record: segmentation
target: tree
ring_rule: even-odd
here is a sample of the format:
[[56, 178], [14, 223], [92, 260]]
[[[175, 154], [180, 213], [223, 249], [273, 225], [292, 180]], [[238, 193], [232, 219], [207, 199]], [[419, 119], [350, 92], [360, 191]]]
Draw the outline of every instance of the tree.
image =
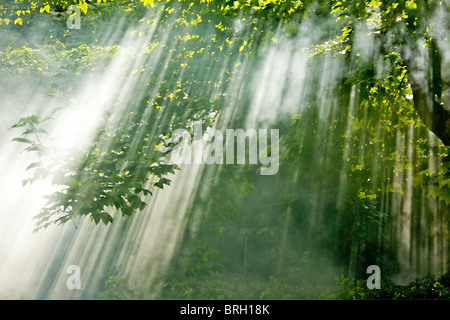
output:
[[351, 1], [331, 1], [332, 11], [338, 15], [338, 19], [344, 21], [343, 33], [340, 39], [342, 44], [336, 50], [345, 49], [348, 56], [352, 51], [352, 44], [359, 29], [364, 28], [371, 33], [379, 44], [379, 53], [375, 59], [385, 59], [394, 53], [399, 55], [398, 63], [406, 68], [408, 77], [403, 84], [411, 86], [415, 107], [424, 124], [446, 145], [450, 144], [449, 135], [450, 131], [448, 121], [450, 117], [446, 106], [450, 103], [447, 92], [450, 78], [446, 71], [447, 59], [444, 53], [447, 39], [445, 32], [448, 24], [447, 20], [449, 4], [445, 1], [394, 1], [389, 3], [380, 1], [361, 2]]

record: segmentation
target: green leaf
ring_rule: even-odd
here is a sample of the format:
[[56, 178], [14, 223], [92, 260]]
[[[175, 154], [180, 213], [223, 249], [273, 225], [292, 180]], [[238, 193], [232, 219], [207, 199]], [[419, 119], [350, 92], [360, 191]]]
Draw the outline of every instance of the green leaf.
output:
[[42, 146], [35, 144], [33, 144], [33, 145], [24, 149], [26, 151], [31, 152], [33, 151], [38, 152], [42, 151]]
[[46, 12], [49, 13], [50, 11], [50, 5], [48, 4], [40, 8], [40, 13]]
[[152, 195], [152, 192], [146, 189], [142, 189], [143, 194], [146, 196], [149, 194]]
[[148, 6], [149, 4], [152, 8], [153, 7], [155, 6], [154, 1], [155, 0], [141, 0], [142, 3], [143, 1], [144, 6]]
[[102, 218], [100, 214], [95, 214], [97, 215], [92, 215], [92, 218], [96, 225], [98, 225], [98, 224]]
[[410, 0], [412, 1], [408, 1], [407, 0], [406, 5], [410, 10], [414, 10], [417, 9], [417, 4], [415, 0]]

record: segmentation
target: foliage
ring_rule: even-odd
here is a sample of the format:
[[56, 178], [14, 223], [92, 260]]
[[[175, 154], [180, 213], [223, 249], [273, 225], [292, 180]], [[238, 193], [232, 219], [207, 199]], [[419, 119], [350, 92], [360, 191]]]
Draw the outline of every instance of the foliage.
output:
[[[241, 82], [240, 94], [242, 107], [235, 109], [230, 126], [243, 127], [251, 88], [246, 82], [262, 51], [278, 41], [279, 29], [290, 39], [299, 33], [301, 23], [309, 19], [332, 22], [331, 31], [314, 30], [320, 39], [309, 48], [313, 75], [308, 78], [312, 88], [323, 88], [319, 65], [325, 69], [334, 63], [344, 66], [341, 77], [324, 92], [307, 91], [296, 113], [273, 121], [282, 133], [280, 173], [273, 177], [260, 178], [256, 167], [239, 166], [207, 167], [205, 176], [216, 176], [215, 181], [204, 181], [188, 213], [189, 223], [197, 228], [187, 233], [164, 288], [163, 297], [196, 299], [247, 298], [256, 299], [322, 297], [333, 294], [327, 281], [319, 288], [295, 275], [306, 272], [291, 267], [302, 261], [311, 278], [318, 279], [323, 270], [316, 270], [308, 264], [311, 252], [319, 257], [335, 252], [339, 265], [334, 272], [344, 266], [359, 277], [366, 265], [375, 261], [390, 275], [398, 270], [395, 243], [390, 237], [398, 223], [390, 210], [394, 197], [405, 195], [409, 186], [413, 193], [449, 205], [448, 150], [438, 129], [423, 116], [417, 97], [428, 94], [434, 102], [445, 104], [445, 80], [435, 62], [441, 53], [436, 49], [432, 33], [420, 17], [428, 17], [443, 3], [410, 1], [280, 1], [276, 0], [234, 1], [49, 1], [32, 2], [21, 0], [10, 6], [0, 5], [1, 27], [5, 34], [0, 53], [0, 71], [18, 78], [26, 76], [36, 80], [61, 106], [40, 116], [34, 115], [21, 118], [11, 129], [24, 130], [14, 140], [36, 155], [36, 160], [27, 167], [34, 174], [23, 183], [49, 178], [59, 190], [48, 197], [48, 204], [37, 217], [37, 229], [85, 216], [97, 223], [112, 224], [116, 210], [127, 217], [145, 209], [155, 189], [169, 185], [177, 167], [164, 160], [172, 148], [171, 135], [175, 128], [192, 129], [192, 121], [201, 121], [207, 127], [217, 123], [217, 116], [230, 111], [230, 86]], [[73, 158], [48, 153], [47, 144], [51, 142], [47, 126], [76, 104], [63, 99], [91, 75], [108, 69], [121, 45], [104, 46], [102, 37], [116, 21], [118, 15], [125, 22], [118, 33], [123, 36], [129, 26], [135, 27], [132, 39], [142, 39], [151, 33], [145, 53], [128, 52], [127, 59], [149, 61], [155, 56], [165, 58], [138, 67], [132, 66], [123, 73], [141, 85], [131, 97], [114, 96], [110, 108], [124, 111], [120, 115], [109, 113], [99, 120], [100, 126], [92, 143]], [[361, 280], [342, 294], [345, 299], [448, 297], [448, 282], [442, 277], [435, 280], [427, 278], [402, 288], [386, 280], [382, 291], [367, 291]], [[433, 60], [425, 77], [429, 90], [422, 94], [415, 85], [414, 67], [409, 58], [419, 40], [423, 41]], [[53, 31], [42, 43], [15, 39], [15, 31], [31, 31], [45, 15]], [[102, 297], [112, 298], [131, 297], [122, 276], [109, 275]], [[66, 30], [67, 6], [79, 4], [83, 13], [83, 31]], [[322, 95], [334, 96], [326, 119], [320, 114]], [[372, 52], [361, 44], [365, 39], [373, 44]], [[301, 247], [304, 239], [312, 247]], [[252, 275], [265, 273], [262, 279]], [[367, 31], [367, 38], [358, 38]]]
[[[416, 279], [404, 285], [396, 284], [388, 278], [381, 279], [381, 289], [368, 289], [365, 279], [352, 281], [344, 276], [335, 277], [335, 283], [322, 282], [318, 279], [311, 283], [307, 282], [297, 283], [280, 278], [272, 277], [268, 279], [250, 278], [216, 276], [203, 280], [192, 278], [181, 279], [177, 278], [171, 279], [164, 285], [162, 299], [210, 300], [237, 299], [243, 300], [247, 299], [254, 300], [296, 300], [300, 299], [353, 300], [396, 300], [429, 299], [437, 300], [450, 298], [450, 289], [449, 272], [437, 277], [431, 274]], [[139, 295], [128, 288], [124, 277], [116, 274], [105, 277], [105, 290], [101, 292], [101, 299], [136, 299]]]
[[104, 275], [102, 285], [103, 285], [99, 290], [98, 288], [99, 296], [93, 298], [97, 299], [114, 300], [136, 299], [136, 296], [134, 292], [128, 288], [125, 277], [115, 270], [110, 268]]
[[[119, 210], [125, 215], [130, 215], [146, 206], [142, 198], [151, 193], [151, 186], [162, 188], [171, 183], [166, 175], [174, 172], [175, 166], [164, 163], [162, 159], [167, 151], [157, 150], [170, 135], [170, 128], [187, 127], [190, 117], [212, 124], [211, 109], [220, 107], [220, 96], [216, 99], [205, 99], [201, 88], [206, 82], [211, 83], [201, 72], [203, 63], [199, 64], [192, 63], [191, 74], [183, 79], [176, 81], [173, 75], [186, 68], [187, 60], [204, 60], [205, 54], [218, 64], [223, 57], [215, 57], [210, 45], [205, 44], [205, 37], [211, 37], [215, 35], [197, 35], [193, 33], [180, 43], [178, 34], [165, 45], [155, 41], [154, 46], [169, 56], [176, 52], [182, 52], [167, 65], [163, 60], [152, 70], [149, 78], [145, 78], [138, 72], [137, 77], [142, 77], [149, 88], [157, 84], [160, 88], [154, 95], [146, 94], [126, 107], [127, 120], [124, 125], [116, 129], [99, 131], [94, 143], [89, 150], [73, 160], [69, 160], [65, 165], [56, 165], [50, 160], [58, 158], [53, 153], [46, 162], [38, 161], [28, 168], [35, 170], [35, 177], [26, 181], [31, 182], [39, 178], [52, 177], [53, 183], [59, 186], [60, 190], [49, 197], [48, 205], [38, 217], [37, 228], [47, 227], [50, 223], [64, 223], [77, 216], [90, 216], [93, 221], [107, 224], [113, 221], [112, 217], [105, 209], [112, 208]], [[52, 90], [56, 89], [58, 96], [63, 97], [71, 87], [67, 82], [74, 86], [74, 78], [67, 75], [84, 75], [88, 72], [97, 72], [108, 65], [109, 54], [118, 48], [96, 48], [83, 45], [75, 49], [63, 50], [52, 55], [50, 60], [41, 63], [36, 72], [50, 69], [55, 60], [62, 60], [56, 74], [59, 75], [64, 69], [66, 82], [58, 81], [56, 85], [49, 84]], [[45, 156], [42, 151], [43, 146], [36, 135], [37, 141], [27, 141], [17, 138], [17, 142], [31, 144], [27, 151], [38, 151], [37, 157]], [[6, 51], [6, 61], [11, 62], [16, 53], [23, 57], [24, 52], [38, 56], [41, 52], [28, 49]], [[22, 118], [13, 128], [29, 125], [23, 135], [36, 132], [35, 122], [28, 123]], [[192, 47], [195, 42], [203, 46], [197, 53], [206, 49], [204, 55], [198, 56]], [[168, 112], [172, 113], [170, 122], [158, 121]], [[175, 27], [182, 28], [187, 22], [183, 18]], [[22, 66], [14, 66], [11, 72], [22, 72]], [[150, 110], [155, 110], [146, 120], [142, 116]], [[149, 16], [147, 24], [151, 27], [154, 22]], [[46, 168], [38, 167], [41, 162], [47, 164]], [[6, 64], [3, 70], [8, 71], [12, 68]], [[171, 21], [168, 17], [165, 23], [160, 21], [161, 26]], [[172, 48], [171, 41], [179, 46]], [[160, 80], [161, 71], [166, 76]], [[157, 40], [159, 34], [155, 34], [153, 39]], [[159, 128], [155, 127], [154, 123], [159, 123]], [[26, 72], [34, 71], [31, 67]], [[48, 73], [50, 78], [55, 73]], [[135, 139], [140, 136], [140, 142]], [[40, 129], [39, 133], [46, 133]], [[219, 84], [212, 83], [213, 87]]]
[[382, 279], [381, 285], [381, 289], [368, 289], [365, 280], [359, 280], [352, 284], [345, 278], [340, 278], [339, 282], [344, 289], [338, 298], [343, 299], [363, 300], [372, 299], [392, 299], [396, 300], [407, 299], [448, 299], [450, 296], [450, 276], [448, 272], [438, 277], [429, 274], [422, 278], [417, 279], [405, 285], [394, 284], [390, 279]]
[[321, 285], [306, 283], [297, 284], [281, 279], [274, 278], [265, 280], [256, 278], [251, 278], [243, 279], [239, 277], [233, 278], [228, 277], [225, 279], [213, 279], [218, 277], [213, 277], [205, 281], [203, 280], [190, 279], [180, 283], [175, 280], [169, 283], [170, 288], [167, 292], [168, 295], [162, 297], [172, 299], [186, 299], [190, 300], [194, 299], [221, 300], [225, 299], [254, 300], [269, 300], [278, 299], [287, 300], [310, 299], [324, 299], [336, 289], [325, 284]]

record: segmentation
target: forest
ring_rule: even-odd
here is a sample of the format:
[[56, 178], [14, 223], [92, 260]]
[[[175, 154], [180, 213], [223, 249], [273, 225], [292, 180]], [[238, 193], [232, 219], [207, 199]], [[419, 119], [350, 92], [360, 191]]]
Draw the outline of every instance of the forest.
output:
[[0, 167], [2, 171], [0, 182], [0, 299], [170, 299], [183, 300], [260, 299], [291, 300], [450, 299], [450, 235], [449, 230], [450, 172], [450, 0], [335, 1], [321, 0], [4, 0], [0, 2]]

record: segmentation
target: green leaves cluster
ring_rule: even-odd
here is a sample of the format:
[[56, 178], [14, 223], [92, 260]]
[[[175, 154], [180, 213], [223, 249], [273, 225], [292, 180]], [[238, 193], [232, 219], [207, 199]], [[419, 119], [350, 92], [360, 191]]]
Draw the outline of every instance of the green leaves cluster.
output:
[[439, 276], [429, 274], [424, 277], [418, 278], [405, 285], [397, 285], [389, 279], [381, 279], [381, 289], [367, 289], [366, 280], [359, 280], [352, 284], [347, 278], [343, 277], [335, 279], [340, 283], [340, 285], [343, 289], [338, 298], [343, 299], [362, 300], [389, 299], [387, 300], [422, 299], [434, 299], [432, 300], [447, 299], [450, 297], [450, 276], [448, 272]]
[[[115, 209], [127, 216], [144, 209], [146, 203], [143, 199], [152, 194], [152, 188], [163, 188], [171, 182], [167, 175], [173, 173], [177, 166], [166, 164], [163, 158], [169, 147], [165, 144], [172, 130], [189, 126], [192, 121], [201, 121], [208, 125], [214, 123], [215, 112], [223, 107], [223, 93], [214, 97], [211, 92], [220, 88], [224, 93], [232, 75], [236, 73], [232, 63], [223, 69], [225, 58], [221, 51], [231, 54], [242, 51], [226, 34], [233, 31], [218, 32], [211, 20], [203, 22], [190, 6], [161, 6], [142, 20], [141, 32], [157, 28], [143, 57], [135, 57], [131, 51], [129, 58], [148, 59], [153, 53], [173, 58], [169, 60], [161, 59], [155, 64], [148, 63], [139, 69], [123, 70], [125, 75], [129, 74], [137, 79], [143, 94], [133, 97], [122, 97], [129, 105], [111, 105], [123, 113], [119, 127], [112, 129], [105, 125], [113, 119], [106, 117], [91, 146], [82, 154], [58, 157], [44, 153], [44, 145], [18, 139], [14, 141], [31, 144], [31, 151], [38, 147], [43, 148], [37, 155], [38, 161], [31, 168], [37, 173], [28, 183], [40, 178], [51, 178], [58, 191], [48, 197], [48, 204], [37, 217], [37, 229], [45, 228], [53, 223], [62, 224], [82, 216], [88, 216], [96, 223], [108, 224], [113, 221], [111, 210]], [[48, 95], [63, 101], [75, 85], [79, 86], [89, 73], [102, 72], [108, 65], [119, 46], [101, 47], [85, 44], [67, 50], [64, 43], [60, 42], [44, 51], [40, 49], [9, 49], [2, 53], [3, 71], [18, 74], [29, 73], [37, 78], [48, 91]], [[10, 63], [16, 59], [25, 64], [23, 54], [34, 63], [18, 67]], [[162, 41], [165, 31], [169, 26], [175, 30], [166, 41]], [[226, 37], [219, 49], [214, 43], [220, 37]], [[221, 74], [222, 70], [226, 73], [220, 80], [209, 75]], [[64, 101], [63, 109], [72, 108], [72, 102]], [[24, 118], [14, 128], [26, 125]], [[63, 163], [55, 163], [52, 159], [65, 159]], [[141, 37], [138, 29], [132, 37]], [[50, 59], [43, 58], [49, 52]], [[204, 24], [213, 27], [205, 29]], [[218, 17], [210, 17], [218, 22]], [[174, 25], [173, 20], [179, 17]], [[121, 82], [125, 79], [114, 79]]]
[[[79, 216], [88, 216], [96, 223], [102, 222], [106, 224], [113, 222], [113, 218], [109, 209], [114, 208], [121, 211], [123, 215], [129, 216], [138, 210], [143, 210], [146, 204], [142, 199], [146, 196], [152, 194], [150, 190], [153, 185], [161, 189], [171, 181], [163, 176], [174, 172], [176, 166], [165, 164], [162, 158], [165, 154], [155, 149], [154, 145], [147, 143], [149, 138], [144, 138], [137, 149], [130, 152], [130, 146], [134, 144], [133, 140], [136, 133], [137, 124], [115, 132], [104, 130], [99, 131], [94, 143], [86, 152], [71, 158], [63, 157], [65, 163], [58, 163], [59, 156], [52, 154], [48, 154], [38, 135], [47, 132], [37, 125], [50, 118], [31, 117], [21, 119], [12, 128], [26, 127], [21, 136], [33, 135], [35, 141], [19, 137], [12, 140], [29, 145], [25, 151], [36, 151], [38, 159], [43, 160], [32, 164], [26, 170], [34, 170], [34, 176], [24, 181], [26, 183], [41, 179], [51, 178], [52, 183], [58, 187], [58, 191], [46, 197], [48, 201], [46, 206], [36, 218], [37, 222], [36, 230], [47, 227], [52, 223], [62, 224], [72, 219], [78, 220]], [[136, 118], [130, 115], [130, 123]]]

